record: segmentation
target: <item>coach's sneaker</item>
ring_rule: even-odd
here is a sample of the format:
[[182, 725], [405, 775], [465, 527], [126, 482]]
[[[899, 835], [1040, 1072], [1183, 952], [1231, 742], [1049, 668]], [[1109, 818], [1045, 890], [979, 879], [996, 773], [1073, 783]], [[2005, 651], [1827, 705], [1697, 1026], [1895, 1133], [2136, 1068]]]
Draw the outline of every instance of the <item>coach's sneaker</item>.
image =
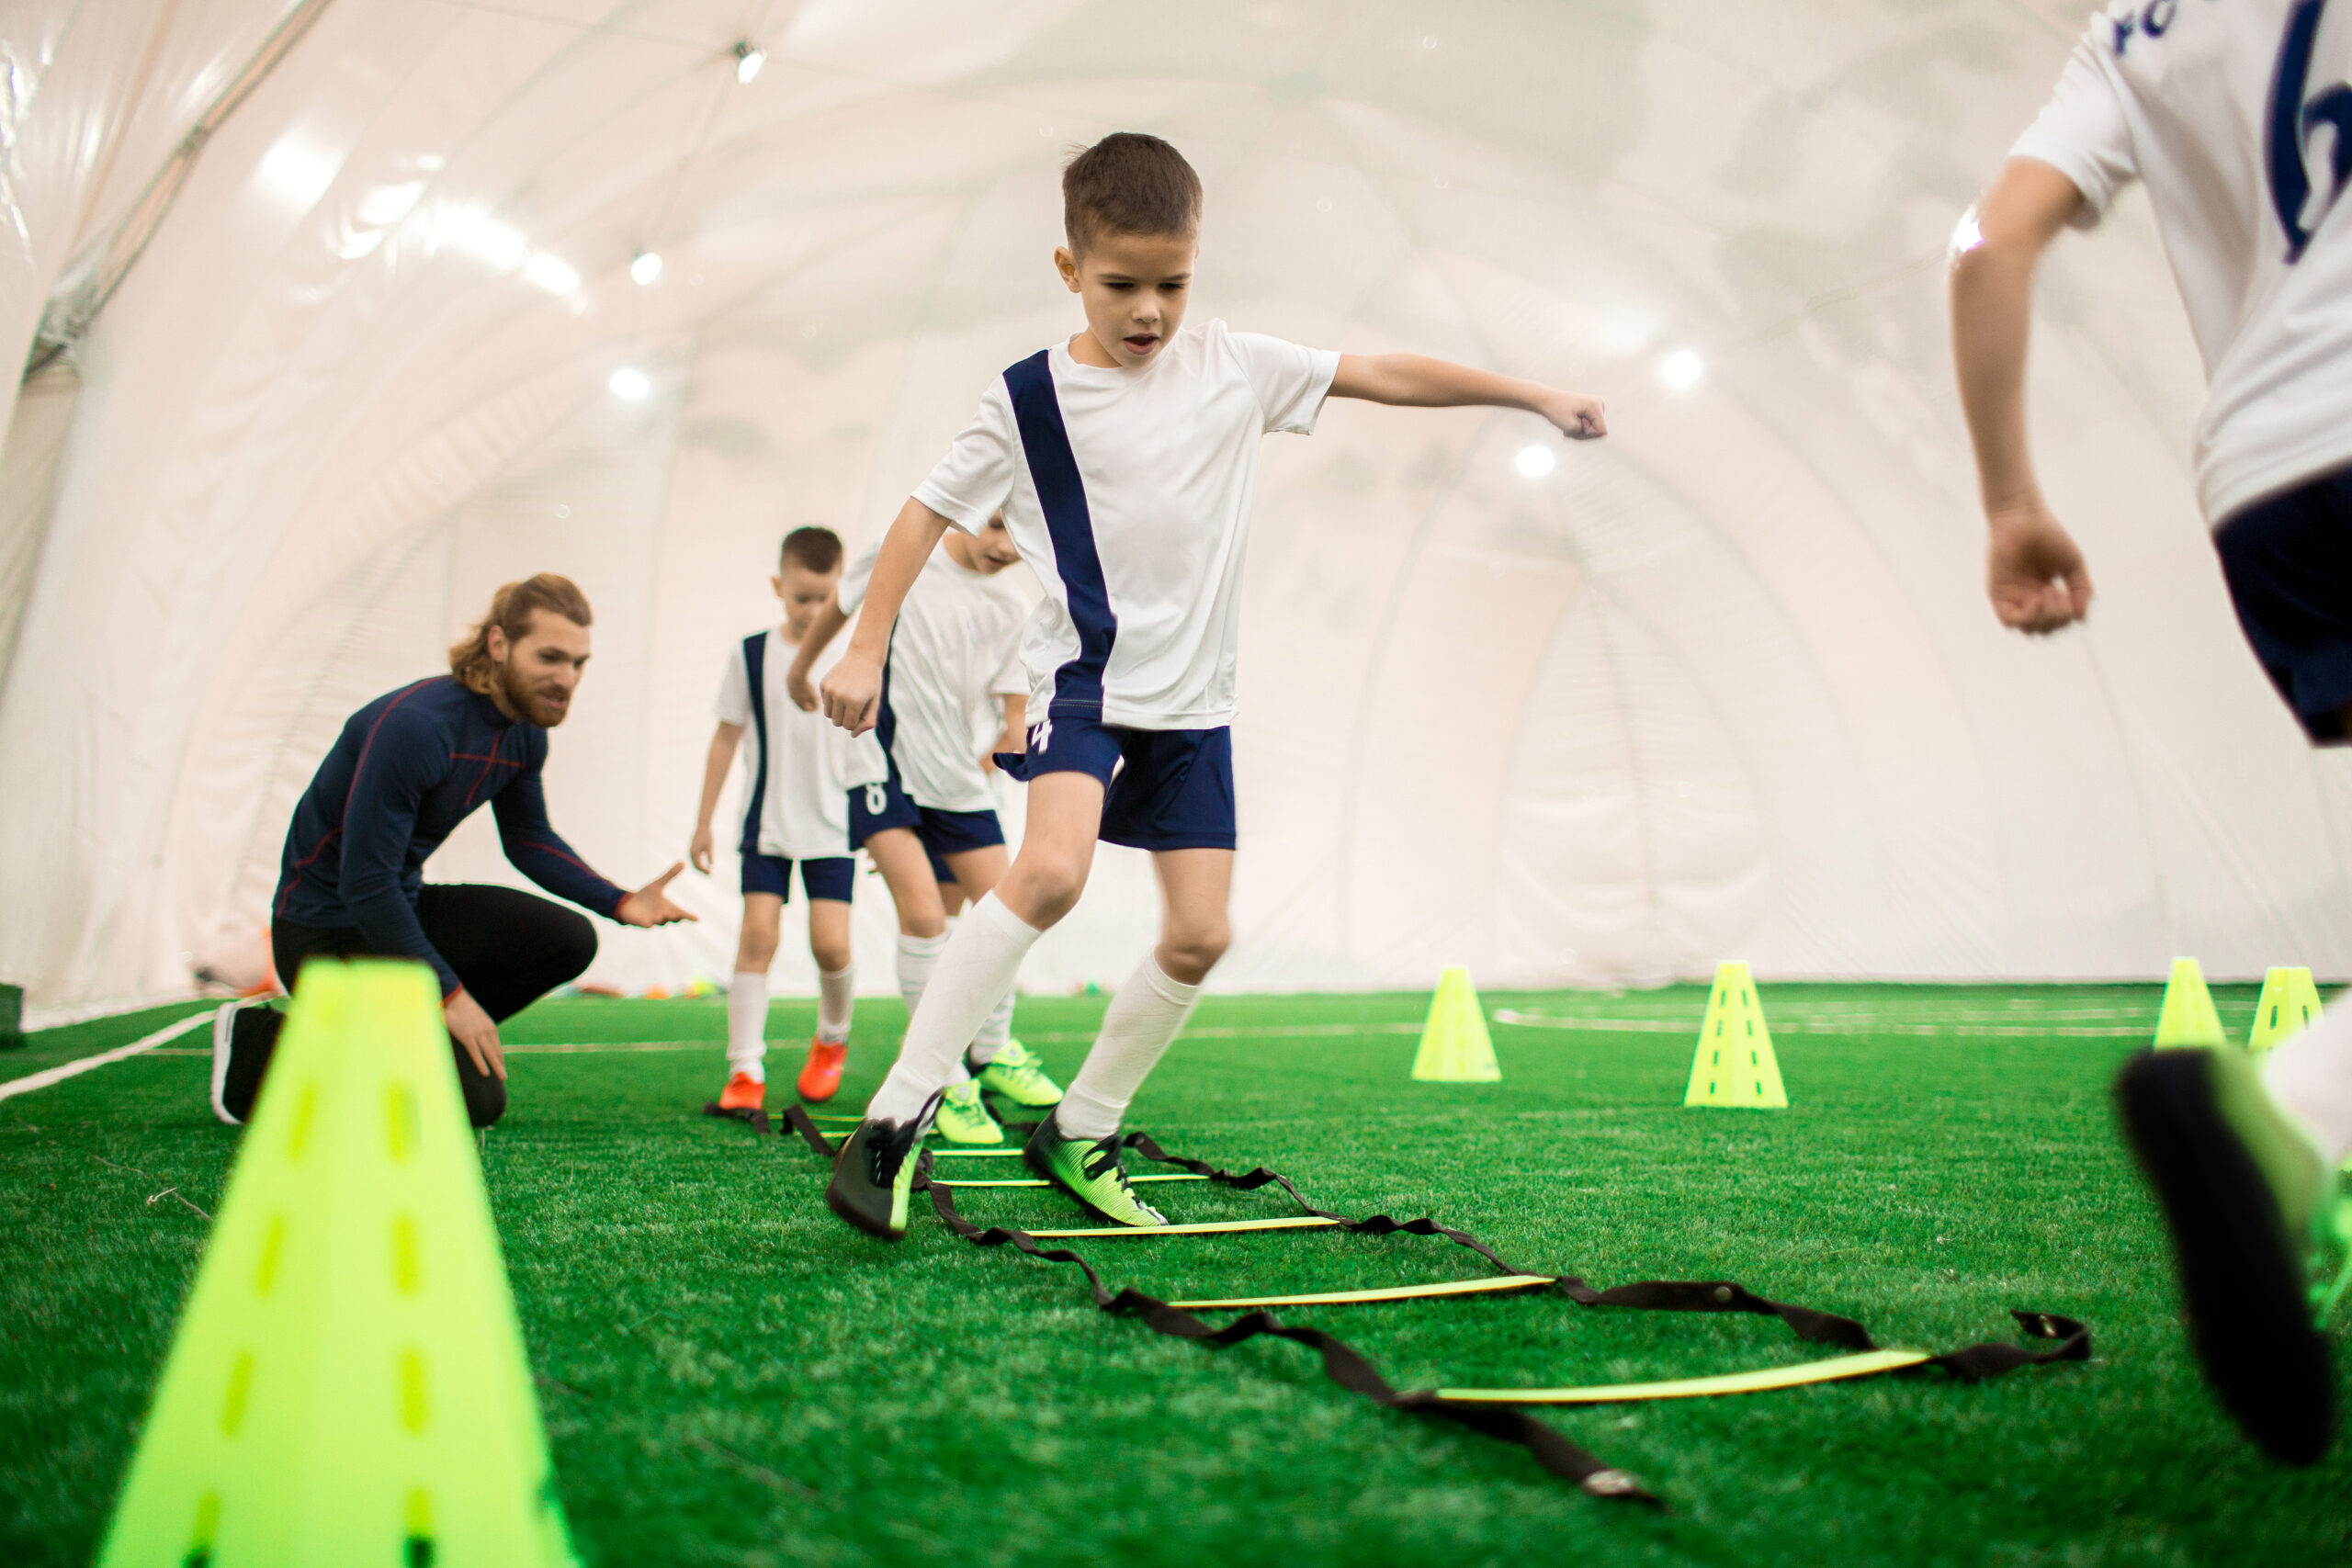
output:
[[1063, 1091], [1040, 1067], [1035, 1057], [1016, 1040], [1007, 1040], [985, 1064], [974, 1058], [967, 1048], [966, 1068], [984, 1089], [994, 1090], [1024, 1108], [1042, 1108], [1058, 1104]]
[[1158, 1227], [1169, 1223], [1163, 1214], [1140, 1201], [1133, 1192], [1121, 1162], [1117, 1134], [1093, 1141], [1064, 1137], [1053, 1114], [1049, 1113], [1030, 1137], [1023, 1150], [1024, 1164], [1034, 1172], [1073, 1196], [1091, 1215], [1113, 1224], [1138, 1227]]
[[862, 1121], [841, 1147], [824, 1197], [829, 1207], [852, 1226], [881, 1239], [897, 1242], [907, 1235], [909, 1201], [922, 1142], [923, 1124], [933, 1107], [926, 1105], [923, 1112], [906, 1123], [872, 1120]]
[[761, 1111], [763, 1107], [764, 1080], [739, 1069], [732, 1073], [716, 1103], [718, 1111], [728, 1115]]
[[241, 1125], [247, 1120], [270, 1060], [282, 1017], [267, 1005], [232, 1001], [221, 1006], [213, 1016], [210, 1086], [210, 1104], [219, 1121], [231, 1125]]
[[2142, 1053], [2125, 1064], [2115, 1090], [2125, 1132], [2158, 1198], [2172, 1234], [2185, 1298], [2190, 1346], [2224, 1406], [2262, 1450], [2282, 1463], [2308, 1466], [2326, 1452], [2335, 1427], [2334, 1384], [2326, 1343], [2316, 1324], [2311, 1263], [2336, 1213], [2331, 1172], [2316, 1149], [2271, 1101], [2251, 1063], [2235, 1054], [2199, 1049]]
[[812, 1040], [808, 1058], [797, 1078], [797, 1090], [805, 1102], [819, 1103], [830, 1100], [839, 1089], [846, 1052], [846, 1044]]
[[1003, 1129], [989, 1112], [977, 1082], [967, 1081], [950, 1086], [944, 1091], [933, 1129], [947, 1141], [963, 1145], [998, 1145], [1003, 1142]]

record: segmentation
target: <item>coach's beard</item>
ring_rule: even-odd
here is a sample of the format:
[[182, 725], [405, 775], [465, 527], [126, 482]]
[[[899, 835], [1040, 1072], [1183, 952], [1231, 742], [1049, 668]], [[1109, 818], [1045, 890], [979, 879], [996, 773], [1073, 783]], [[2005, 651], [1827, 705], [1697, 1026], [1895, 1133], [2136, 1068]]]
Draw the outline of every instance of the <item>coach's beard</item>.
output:
[[569, 694], [553, 685], [531, 687], [519, 679], [510, 665], [498, 666], [498, 679], [508, 707], [515, 714], [542, 728], [552, 728], [562, 723], [569, 712]]

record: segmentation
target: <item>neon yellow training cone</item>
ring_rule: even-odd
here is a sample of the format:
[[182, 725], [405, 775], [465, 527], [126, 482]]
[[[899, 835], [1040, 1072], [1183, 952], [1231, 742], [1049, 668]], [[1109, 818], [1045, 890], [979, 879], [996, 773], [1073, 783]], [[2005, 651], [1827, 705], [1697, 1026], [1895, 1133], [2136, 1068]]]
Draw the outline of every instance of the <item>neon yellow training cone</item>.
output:
[[1786, 1109], [1788, 1102], [1771, 1040], [1747, 962], [1724, 961], [1719, 964], [1702, 1028], [1685, 1098], [1685, 1107]]
[[2198, 961], [2190, 956], [2175, 959], [2162, 1002], [2154, 1044], [2157, 1048], [2220, 1048], [2227, 1043]]
[[1410, 1074], [1419, 1081], [1499, 1081], [1501, 1076], [1486, 1021], [1466, 967], [1453, 966], [1442, 971]]
[[2316, 1021], [2323, 1010], [2310, 969], [2273, 967], [2267, 970], [2250, 1032], [2248, 1050], [2260, 1055]]
[[425, 1563], [436, 1568], [544, 1568], [575, 1562], [553, 1483], [531, 1381], [430, 971], [416, 964], [362, 961], [306, 964], [255, 1114], [247, 1129], [101, 1555], [101, 1568], [242, 1568], [242, 1564]]

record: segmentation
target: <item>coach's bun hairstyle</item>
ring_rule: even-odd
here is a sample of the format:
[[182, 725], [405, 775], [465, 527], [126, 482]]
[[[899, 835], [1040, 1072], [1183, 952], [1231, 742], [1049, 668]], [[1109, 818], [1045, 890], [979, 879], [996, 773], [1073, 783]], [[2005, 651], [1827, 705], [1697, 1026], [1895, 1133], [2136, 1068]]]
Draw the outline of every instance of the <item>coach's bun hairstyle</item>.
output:
[[1066, 237], [1074, 256], [1104, 235], [1188, 236], [1198, 232], [1203, 203], [1203, 186], [1193, 168], [1171, 144], [1157, 136], [1120, 131], [1078, 152], [1063, 170]]
[[548, 572], [499, 587], [486, 614], [467, 637], [449, 648], [450, 672], [476, 694], [490, 694], [494, 683], [494, 665], [490, 653], [489, 634], [493, 626], [501, 630], [511, 644], [528, 635], [535, 615], [542, 609], [584, 627], [593, 624], [592, 609], [582, 591], [568, 578]]
[[797, 565], [809, 571], [820, 574], [831, 572], [842, 564], [845, 553], [842, 541], [831, 529], [809, 525], [787, 533], [782, 542], [779, 563], [783, 566]]

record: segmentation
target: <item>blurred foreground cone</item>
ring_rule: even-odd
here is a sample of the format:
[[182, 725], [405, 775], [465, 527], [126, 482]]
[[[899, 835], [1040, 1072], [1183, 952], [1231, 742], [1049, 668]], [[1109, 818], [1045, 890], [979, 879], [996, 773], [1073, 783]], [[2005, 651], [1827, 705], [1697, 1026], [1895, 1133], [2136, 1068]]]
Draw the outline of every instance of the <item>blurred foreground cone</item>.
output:
[[308, 964], [232, 1174], [99, 1561], [102, 1568], [374, 1563], [446, 1568], [537, 1568], [575, 1562], [554, 1486], [531, 1379], [430, 970], [418, 964], [368, 961]]
[[1501, 1076], [1485, 1018], [1466, 967], [1453, 966], [1442, 971], [1410, 1075], [1419, 1081], [1499, 1081]]
[[1788, 1102], [1773, 1046], [1747, 962], [1724, 960], [1719, 964], [1701, 1032], [1684, 1100], [1685, 1107], [1786, 1109]]

